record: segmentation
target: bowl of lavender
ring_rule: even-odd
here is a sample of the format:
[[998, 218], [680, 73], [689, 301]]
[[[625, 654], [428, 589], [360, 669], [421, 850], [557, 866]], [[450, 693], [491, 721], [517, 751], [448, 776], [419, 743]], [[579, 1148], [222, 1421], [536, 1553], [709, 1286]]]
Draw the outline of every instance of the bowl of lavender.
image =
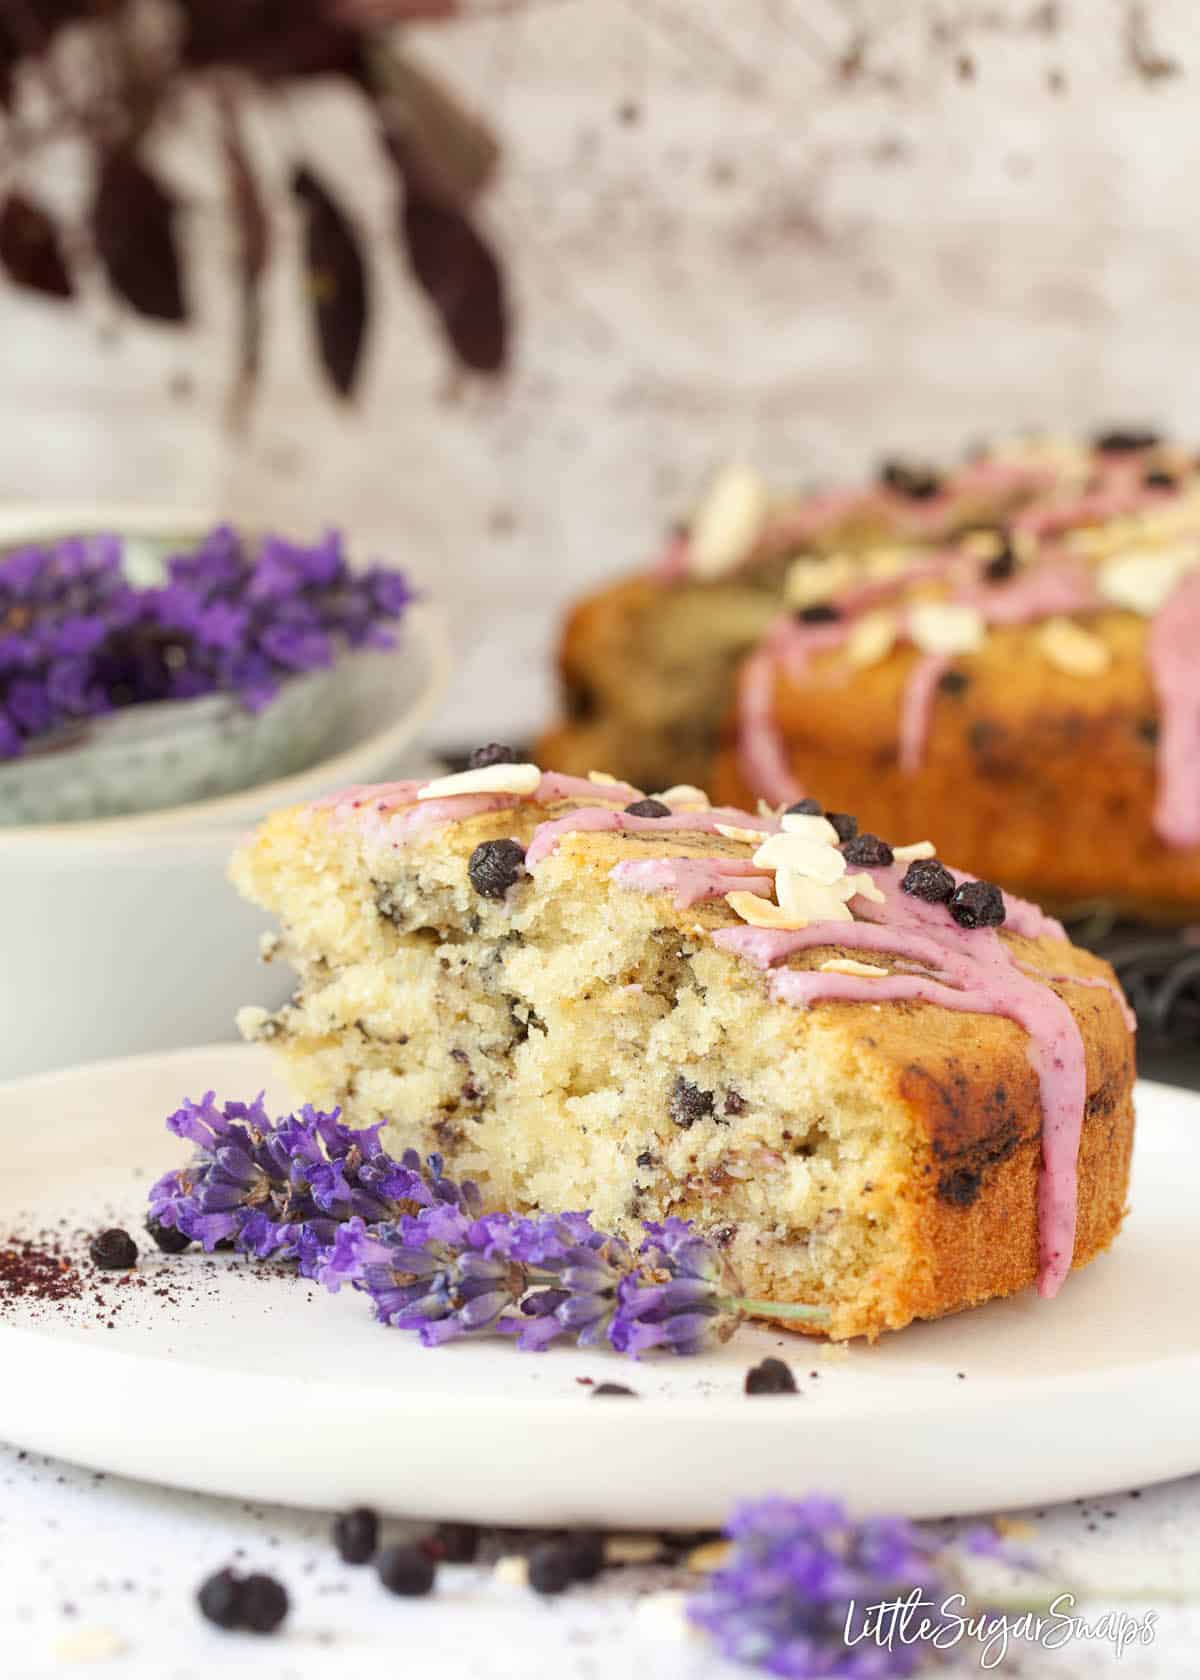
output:
[[0, 556], [0, 828], [83, 822], [184, 808], [291, 778], [320, 764], [347, 735], [364, 653], [392, 649], [414, 598], [403, 572], [381, 565], [351, 567], [341, 535], [331, 530], [310, 544], [269, 533], [252, 535], [227, 524], [184, 531], [164, 516], [139, 519], [114, 530], [95, 525], [8, 544]]

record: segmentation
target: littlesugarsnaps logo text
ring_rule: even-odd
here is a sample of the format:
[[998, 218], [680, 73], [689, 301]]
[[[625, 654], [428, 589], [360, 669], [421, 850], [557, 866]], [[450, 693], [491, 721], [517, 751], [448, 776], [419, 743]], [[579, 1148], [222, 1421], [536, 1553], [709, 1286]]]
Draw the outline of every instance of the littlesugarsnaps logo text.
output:
[[842, 1638], [848, 1648], [872, 1645], [890, 1651], [921, 1645], [944, 1651], [976, 1645], [981, 1669], [993, 1670], [1003, 1663], [1014, 1643], [1032, 1644], [1051, 1651], [1078, 1641], [1108, 1645], [1118, 1658], [1131, 1648], [1153, 1644], [1158, 1617], [1153, 1611], [1137, 1617], [1125, 1610], [1107, 1611], [1090, 1619], [1076, 1612], [1076, 1595], [1062, 1591], [1041, 1610], [1006, 1611], [969, 1609], [963, 1594], [952, 1594], [939, 1604], [924, 1597], [919, 1587], [906, 1596], [862, 1605], [852, 1599], [847, 1608]]

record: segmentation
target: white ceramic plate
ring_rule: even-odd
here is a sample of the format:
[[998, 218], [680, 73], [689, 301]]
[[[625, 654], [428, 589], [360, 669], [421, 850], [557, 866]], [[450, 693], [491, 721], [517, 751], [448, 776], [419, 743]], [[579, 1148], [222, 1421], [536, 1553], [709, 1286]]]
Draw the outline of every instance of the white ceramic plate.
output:
[[[1113, 1252], [1073, 1278], [1053, 1304], [1028, 1295], [829, 1356], [814, 1343], [746, 1330], [711, 1358], [630, 1363], [611, 1355], [565, 1350], [534, 1357], [488, 1343], [425, 1351], [409, 1336], [374, 1325], [361, 1299], [199, 1256], [145, 1259], [139, 1276], [172, 1278], [168, 1301], [110, 1275], [84, 1305], [0, 1310], [0, 1438], [110, 1471], [213, 1492], [316, 1506], [370, 1502], [399, 1514], [502, 1522], [717, 1525], [739, 1496], [831, 1490], [861, 1508], [938, 1515], [1061, 1500], [1177, 1476], [1200, 1468], [1194, 1400], [1200, 1384], [1200, 1253], [1193, 1205], [1200, 1172], [1200, 1097], [1163, 1086], [1143, 1085], [1131, 1217]], [[0, 1087], [0, 1240], [65, 1220], [73, 1231], [119, 1221], [138, 1229], [147, 1181], [184, 1154], [161, 1121], [184, 1094], [279, 1092], [261, 1050], [220, 1047], [97, 1065]], [[799, 1375], [800, 1396], [747, 1399], [740, 1391], [746, 1365], [780, 1349]], [[640, 1399], [592, 1398], [584, 1379], [626, 1381]]]

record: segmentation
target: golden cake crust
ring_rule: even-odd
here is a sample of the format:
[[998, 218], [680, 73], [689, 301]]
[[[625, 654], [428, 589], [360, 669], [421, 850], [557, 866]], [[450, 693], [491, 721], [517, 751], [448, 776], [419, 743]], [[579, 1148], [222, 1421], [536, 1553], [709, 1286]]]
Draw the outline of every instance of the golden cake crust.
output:
[[[800, 677], [775, 667], [772, 713], [793, 775], [829, 809], [854, 811], [862, 826], [885, 837], [920, 832], [974, 873], [1062, 910], [1099, 902], [1177, 920], [1200, 904], [1200, 848], [1169, 848], [1154, 831], [1156, 707], [1145, 658], [1146, 626], [1131, 615], [1112, 613], [1090, 619], [1089, 628], [1110, 650], [1108, 670], [1086, 678], [1064, 672], [1037, 654], [1035, 628], [995, 629], [979, 652], [953, 660], [954, 688], [935, 691], [920, 766], [905, 770], [898, 762], [898, 725], [906, 683], [920, 655], [899, 646], [879, 664], [856, 670], [841, 651], [814, 657]], [[736, 750], [737, 720], [731, 711], [712, 781], [714, 796], [740, 805], [752, 800]]]

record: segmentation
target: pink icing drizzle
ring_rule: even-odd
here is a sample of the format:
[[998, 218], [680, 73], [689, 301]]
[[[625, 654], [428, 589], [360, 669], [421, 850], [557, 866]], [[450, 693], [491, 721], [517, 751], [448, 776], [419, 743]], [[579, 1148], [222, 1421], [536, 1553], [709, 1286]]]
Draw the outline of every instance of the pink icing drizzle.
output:
[[[896, 579], [861, 586], [839, 598], [843, 616], [837, 622], [811, 625], [781, 619], [744, 668], [739, 691], [737, 739], [738, 761], [746, 782], [758, 795], [778, 803], [796, 799], [802, 790], [789, 769], [785, 742], [773, 716], [773, 687], [777, 662], [784, 662], [794, 681], [802, 677], [810, 655], [843, 645], [858, 614], [921, 577], [944, 575], [958, 555], [943, 552], [923, 557]], [[1006, 585], [988, 585], [971, 579], [953, 592], [952, 600], [975, 607], [989, 625], [1013, 626], [1064, 613], [1097, 609], [1103, 605], [1088, 569], [1077, 562], [1065, 561], [1028, 570]], [[917, 661], [905, 685], [899, 732], [899, 761], [904, 771], [915, 772], [923, 761], [936, 685], [948, 662], [936, 655]]]
[[[929, 975], [890, 974], [879, 979], [810, 970], [785, 970], [771, 977], [770, 994], [774, 999], [802, 1007], [822, 1001], [924, 1001], [960, 1011], [1003, 1015], [1017, 1022], [1029, 1036], [1029, 1056], [1038, 1078], [1042, 1107], [1042, 1169], [1039, 1181], [1039, 1293], [1047, 1299], [1057, 1293], [1071, 1266], [1076, 1219], [1078, 1146], [1086, 1095], [1086, 1066], [1082, 1037], [1069, 1007], [1039, 978], [1026, 976], [994, 929], [963, 930], [956, 925], [943, 905], [929, 905], [899, 892], [900, 867], [871, 872], [887, 897], [884, 906], [858, 899], [859, 921], [817, 924], [789, 933], [728, 927], [713, 934], [715, 944], [769, 967], [796, 951], [831, 945], [879, 952], [922, 963], [932, 971]], [[1040, 926], [1032, 907], [1022, 907], [1013, 919], [1017, 926]]]
[[774, 891], [774, 875], [758, 873], [752, 862], [722, 857], [665, 857], [649, 859], [626, 859], [615, 865], [610, 872], [610, 878], [623, 887], [645, 892], [673, 891], [675, 907], [682, 910], [700, 901], [722, 897], [728, 892], [747, 891], [769, 899]]
[[945, 655], [925, 655], [916, 662], [905, 683], [900, 717], [898, 763], [904, 772], [915, 772], [923, 761], [933, 703], [939, 681], [951, 662]]
[[1178, 584], [1156, 616], [1149, 637], [1149, 663], [1160, 711], [1160, 736], [1158, 750], [1158, 785], [1154, 814], [1155, 829], [1168, 846], [1185, 847], [1200, 845], [1200, 572], [1192, 572]]
[[526, 867], [532, 871], [554, 850], [560, 838], [571, 833], [608, 831], [612, 832], [651, 833], [678, 832], [715, 833], [719, 824], [755, 829], [765, 834], [777, 831], [779, 824], [772, 818], [763, 818], [729, 807], [717, 807], [691, 812], [677, 812], [667, 817], [638, 817], [621, 810], [586, 806], [540, 824], [536, 829], [526, 853]]

